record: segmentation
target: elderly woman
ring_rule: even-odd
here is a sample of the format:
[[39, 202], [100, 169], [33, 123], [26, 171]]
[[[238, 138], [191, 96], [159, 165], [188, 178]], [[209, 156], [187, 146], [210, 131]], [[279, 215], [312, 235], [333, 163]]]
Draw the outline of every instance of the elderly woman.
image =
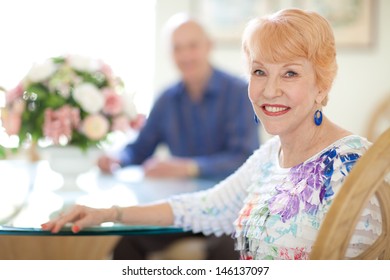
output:
[[[57, 233], [66, 223], [73, 222], [72, 231], [77, 232], [86, 227], [109, 221], [116, 221], [132, 225], [143, 224], [164, 226], [173, 225], [204, 234], [234, 234], [243, 259], [307, 259], [320, 226], [335, 196], [342, 186], [344, 180], [359, 157], [367, 150], [369, 143], [362, 137], [355, 135], [333, 123], [323, 115], [322, 108], [326, 103], [337, 69], [334, 37], [329, 23], [317, 13], [293, 9], [288, 9], [250, 22], [243, 35], [243, 50], [247, 59], [249, 75], [249, 97], [256, 115], [255, 120], [259, 119], [268, 133], [275, 135], [249, 158], [236, 172], [213, 188], [206, 191], [174, 197], [165, 202], [150, 205], [121, 208], [99, 209], [77, 206], [65, 215], [43, 225], [43, 229]], [[376, 199], [372, 198], [363, 213], [347, 252], [347, 258], [357, 255], [368, 245], [374, 242], [381, 230], [380, 213]]]

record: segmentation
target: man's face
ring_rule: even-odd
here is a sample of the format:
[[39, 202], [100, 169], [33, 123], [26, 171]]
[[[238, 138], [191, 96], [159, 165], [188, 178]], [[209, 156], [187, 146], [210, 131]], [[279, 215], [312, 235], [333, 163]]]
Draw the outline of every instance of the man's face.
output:
[[205, 33], [196, 23], [189, 22], [182, 25], [172, 33], [172, 55], [175, 63], [182, 76], [183, 80], [189, 82], [194, 81], [207, 71], [209, 62], [208, 61], [211, 44]]

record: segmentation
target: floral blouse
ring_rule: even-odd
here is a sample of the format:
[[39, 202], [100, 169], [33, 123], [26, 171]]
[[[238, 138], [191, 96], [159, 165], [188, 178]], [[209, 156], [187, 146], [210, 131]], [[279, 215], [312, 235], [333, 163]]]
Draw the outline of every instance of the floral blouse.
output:
[[[242, 259], [307, 259], [317, 235], [320, 226], [334, 198], [354, 164], [369, 146], [369, 142], [363, 138], [355, 135], [350, 135], [339, 140], [304, 162], [292, 168], [281, 168], [279, 162], [278, 155], [280, 148], [280, 141], [278, 137], [272, 138], [259, 149], [232, 175], [211, 189], [191, 194], [186, 194], [173, 197], [169, 202], [173, 210], [175, 221], [175, 225], [194, 232], [202, 232], [207, 235], [212, 234], [219, 236], [223, 234], [233, 234], [237, 241], [235, 246], [241, 253]], [[378, 200], [374, 196], [369, 202], [362, 214], [347, 251], [347, 257], [356, 256], [376, 240], [381, 231], [381, 218]]]

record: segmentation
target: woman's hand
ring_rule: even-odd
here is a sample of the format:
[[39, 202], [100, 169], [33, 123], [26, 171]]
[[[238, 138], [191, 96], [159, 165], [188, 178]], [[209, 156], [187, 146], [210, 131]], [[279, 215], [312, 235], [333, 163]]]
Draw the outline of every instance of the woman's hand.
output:
[[72, 230], [73, 233], [77, 233], [81, 230], [87, 227], [99, 225], [104, 222], [118, 222], [129, 225], [143, 225], [166, 226], [173, 225], [174, 219], [172, 208], [168, 202], [162, 202], [158, 203], [141, 206], [117, 207], [116, 206], [106, 209], [99, 209], [78, 205], [75, 206], [69, 211], [50, 221], [41, 225], [43, 230], [51, 231], [53, 233], [58, 233], [62, 227], [63, 227], [68, 223], [73, 223]]
[[41, 225], [43, 230], [51, 231], [53, 233], [58, 233], [62, 227], [63, 227], [68, 223], [73, 223], [72, 230], [73, 233], [76, 233], [83, 229], [83, 228], [98, 225], [104, 222], [110, 221], [114, 221], [117, 217], [117, 211], [115, 208], [105, 209], [97, 209], [79, 205], [76, 205], [70, 209], [67, 213], [62, 214], [58, 217], [48, 222]]

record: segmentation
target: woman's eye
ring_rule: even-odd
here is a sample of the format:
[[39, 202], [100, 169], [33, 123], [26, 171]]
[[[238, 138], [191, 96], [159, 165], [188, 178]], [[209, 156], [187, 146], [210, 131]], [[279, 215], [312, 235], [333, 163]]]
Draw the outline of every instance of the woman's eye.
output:
[[299, 74], [293, 71], [287, 71], [285, 75], [285, 77], [295, 77]]
[[265, 74], [265, 72], [261, 70], [257, 69], [258, 70], [254, 70], [253, 73], [254, 75], [259, 76], [264, 76]]

